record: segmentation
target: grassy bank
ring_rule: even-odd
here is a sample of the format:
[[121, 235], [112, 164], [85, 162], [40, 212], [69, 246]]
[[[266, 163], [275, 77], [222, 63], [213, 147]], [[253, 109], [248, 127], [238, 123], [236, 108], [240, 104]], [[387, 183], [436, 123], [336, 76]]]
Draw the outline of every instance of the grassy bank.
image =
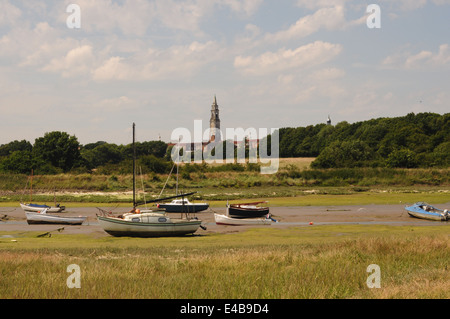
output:
[[[89, 236], [56, 234], [51, 237], [39, 238], [34, 233], [18, 234], [10, 233], [8, 238], [0, 238], [0, 298], [234, 298], [445, 298], [450, 298], [448, 230], [446, 226], [428, 226], [418, 227], [345, 225], [341, 226], [320, 226], [283, 229], [267, 228], [232, 234], [215, 234], [182, 238], [161, 238], [149, 239], [104, 237], [94, 238]], [[65, 283], [69, 275], [66, 270], [70, 264], [78, 264], [81, 270], [81, 289], [69, 289]], [[369, 289], [366, 284], [368, 276], [367, 267], [372, 264], [379, 264], [381, 273], [381, 289]]]
[[[393, 189], [385, 189], [383, 190], [375, 189], [368, 191], [354, 191], [348, 188], [321, 188], [313, 190], [305, 189], [291, 189], [288, 195], [276, 197], [273, 193], [268, 196], [263, 188], [260, 192], [254, 189], [251, 193], [240, 192], [231, 194], [226, 192], [217, 194], [217, 190], [211, 190], [211, 196], [193, 196], [189, 199], [197, 202], [201, 200], [209, 203], [211, 207], [225, 207], [228, 200], [231, 203], [243, 202], [248, 200], [255, 201], [266, 201], [269, 207], [292, 206], [328, 206], [351, 205], [367, 205], [374, 204], [378, 205], [411, 204], [420, 201], [436, 204], [445, 204], [450, 202], [450, 191], [437, 188]], [[98, 207], [117, 206], [130, 207], [132, 200], [132, 195], [129, 193], [106, 193], [92, 195], [86, 194], [65, 194], [57, 197], [58, 203], [67, 207]], [[9, 196], [0, 198], [0, 207], [16, 207], [20, 201], [20, 196]], [[35, 202], [44, 203], [52, 206], [54, 199], [52, 195], [35, 195], [33, 197]], [[155, 198], [147, 194], [146, 198], [147, 200]], [[278, 191], [274, 193], [287, 194]], [[150, 207], [155, 204], [149, 204]], [[142, 195], [139, 199], [143, 199]]]
[[[227, 200], [258, 199], [268, 199], [281, 205], [328, 205], [332, 202], [393, 204], [423, 200], [438, 203], [450, 202], [450, 169], [405, 169], [383, 168], [310, 169], [311, 158], [287, 158], [280, 160], [279, 171], [275, 174], [261, 175], [258, 165], [189, 164], [180, 166], [179, 189], [184, 192], [198, 192], [190, 199], [222, 203]], [[93, 173], [87, 174], [38, 175], [33, 177], [33, 201], [52, 203], [55, 199], [62, 203], [115, 203], [128, 204], [131, 200], [132, 174], [117, 174], [105, 175]], [[137, 188], [140, 200], [156, 199], [165, 186], [163, 195], [174, 195], [177, 181], [173, 175], [169, 180], [167, 174], [145, 174], [137, 178]], [[10, 175], [0, 174], [0, 204], [14, 203], [30, 200], [30, 178], [25, 175]]]

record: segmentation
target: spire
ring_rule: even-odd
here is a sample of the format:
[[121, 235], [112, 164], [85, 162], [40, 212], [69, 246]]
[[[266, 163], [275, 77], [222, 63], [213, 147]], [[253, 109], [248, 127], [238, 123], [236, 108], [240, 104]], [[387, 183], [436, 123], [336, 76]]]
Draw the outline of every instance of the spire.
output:
[[219, 108], [217, 103], [217, 99], [215, 94], [213, 103], [211, 107], [210, 130], [210, 141], [214, 141], [218, 138], [220, 138], [220, 136], [216, 134], [218, 133], [218, 129], [220, 132], [220, 127]]

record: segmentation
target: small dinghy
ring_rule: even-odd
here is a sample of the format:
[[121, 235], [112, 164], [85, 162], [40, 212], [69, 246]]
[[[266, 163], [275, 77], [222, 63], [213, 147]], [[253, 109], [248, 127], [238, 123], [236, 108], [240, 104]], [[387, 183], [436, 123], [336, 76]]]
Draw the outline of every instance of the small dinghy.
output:
[[258, 218], [233, 218], [225, 215], [219, 214], [214, 214], [216, 224], [219, 225], [230, 225], [234, 226], [255, 225], [270, 225], [277, 221], [270, 217], [270, 215]]
[[424, 202], [418, 202], [410, 206], [405, 207], [408, 213], [412, 217], [419, 218], [429, 220], [442, 221], [446, 221], [450, 219], [449, 213], [447, 209], [443, 210], [437, 208]]
[[256, 206], [262, 203], [267, 203], [264, 201], [260, 202], [249, 203], [233, 204], [227, 204], [227, 215], [233, 218], [240, 218], [244, 219], [253, 218], [261, 218], [269, 214], [269, 207], [264, 207]]
[[35, 212], [27, 211], [25, 212], [28, 224], [53, 224], [74, 225], [80, 225], [88, 218], [85, 216], [64, 216], [49, 214], [47, 214], [48, 210], [47, 208], [39, 212]]

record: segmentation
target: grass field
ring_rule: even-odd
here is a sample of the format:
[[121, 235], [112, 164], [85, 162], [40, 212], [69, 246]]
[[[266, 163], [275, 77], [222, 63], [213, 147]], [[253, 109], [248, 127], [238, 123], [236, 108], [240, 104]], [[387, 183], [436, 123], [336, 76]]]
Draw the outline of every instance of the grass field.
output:
[[[23, 232], [0, 232], [0, 298], [85, 298], [218, 299], [246, 298], [250, 299], [357, 298], [450, 298], [450, 281], [448, 265], [450, 257], [448, 224], [432, 226], [335, 225], [302, 227], [253, 229], [234, 233], [220, 233], [180, 238], [156, 238], [150, 239], [102, 237], [53, 233], [51, 237], [37, 237], [43, 233]], [[437, 204], [450, 203], [449, 169], [381, 169], [363, 168], [332, 170], [310, 170], [311, 159], [282, 159], [278, 174], [262, 175], [257, 171], [237, 168], [241, 171], [185, 171], [181, 176], [180, 191], [198, 191], [192, 200], [208, 201], [212, 207], [224, 207], [226, 201], [259, 200], [267, 200], [269, 206], [314, 206], [407, 204], [422, 201]], [[34, 176], [33, 200], [50, 204], [55, 200], [68, 207], [83, 206], [105, 207], [112, 205], [130, 206], [131, 198], [131, 175], [62, 174], [51, 176]], [[23, 175], [0, 175], [0, 206], [17, 206], [20, 200], [29, 200], [24, 188], [28, 177]], [[167, 178], [166, 174], [150, 174], [138, 179], [138, 185], [144, 185], [146, 200], [152, 199], [159, 194]], [[68, 265], [77, 264], [81, 272], [81, 288], [67, 288]], [[367, 288], [368, 266], [374, 264], [380, 267], [381, 288]], [[174, 194], [175, 179], [167, 183], [165, 195]]]
[[[340, 226], [320, 226], [283, 229], [252, 229], [241, 233], [217, 234], [179, 238], [158, 238], [150, 239], [105, 237], [99, 238], [83, 235], [69, 235], [55, 234], [51, 237], [38, 238], [34, 233], [13, 234], [0, 238], [0, 298], [176, 298], [200, 299], [233, 298], [267, 299], [328, 298], [450, 298], [450, 281], [448, 265], [450, 258], [447, 226], [386, 226], [344, 225]], [[67, 280], [71, 273], [67, 273], [67, 267], [73, 263], [80, 267], [80, 288], [68, 289]], [[367, 281], [370, 274], [366, 268], [373, 263], [380, 267], [380, 288], [368, 288]]]

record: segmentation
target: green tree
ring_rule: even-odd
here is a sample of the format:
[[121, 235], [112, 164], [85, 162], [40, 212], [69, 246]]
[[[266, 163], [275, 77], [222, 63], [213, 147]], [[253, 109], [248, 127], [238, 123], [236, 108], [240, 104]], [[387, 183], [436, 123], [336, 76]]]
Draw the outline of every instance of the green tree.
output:
[[31, 151], [27, 150], [22, 151], [18, 150], [13, 152], [8, 156], [3, 159], [0, 163], [0, 171], [11, 173], [29, 174], [33, 165], [32, 156]]
[[76, 137], [72, 136], [65, 132], [54, 131], [49, 133], [45, 133], [44, 137], [37, 138], [33, 147], [33, 157], [36, 164], [42, 166], [43, 161], [44, 162], [51, 165], [56, 168], [58, 168], [65, 172], [69, 171], [76, 165], [80, 164], [81, 157], [80, 154], [80, 145]]
[[409, 149], [404, 148], [400, 148], [402, 149], [395, 150], [390, 153], [386, 161], [388, 167], [399, 168], [414, 168], [418, 166], [417, 158], [416, 153]]
[[84, 149], [81, 151], [81, 155], [89, 169], [97, 168], [97, 167], [109, 164], [117, 164], [124, 160], [123, 152], [120, 147], [115, 144], [104, 143], [100, 143], [99, 145], [92, 149]]
[[31, 143], [25, 140], [20, 141], [16, 140], [7, 144], [3, 145], [0, 146], [0, 157], [3, 156], [7, 156], [16, 151], [27, 151], [31, 152], [32, 151], [32, 147]]
[[335, 168], [350, 167], [361, 166], [365, 163], [373, 159], [373, 152], [364, 141], [357, 140], [355, 141], [336, 141], [324, 149], [319, 155], [314, 162], [310, 165], [315, 168]]

